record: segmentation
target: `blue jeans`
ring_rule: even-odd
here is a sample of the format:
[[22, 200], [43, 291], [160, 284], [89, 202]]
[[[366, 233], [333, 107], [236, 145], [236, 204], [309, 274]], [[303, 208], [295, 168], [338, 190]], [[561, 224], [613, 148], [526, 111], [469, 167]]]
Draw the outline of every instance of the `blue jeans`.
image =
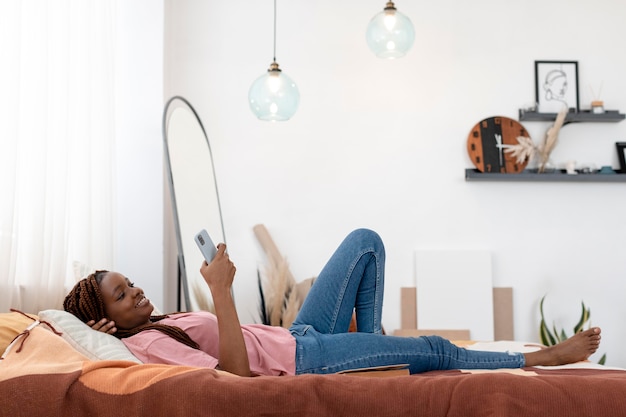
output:
[[[310, 373], [325, 374], [350, 369], [401, 364], [408, 364], [411, 374], [433, 370], [518, 368], [524, 366], [525, 360], [522, 353], [509, 353], [472, 351], [457, 347], [439, 336], [409, 337], [398, 337], [383, 335], [381, 321], [384, 281], [385, 250], [381, 239], [375, 232], [365, 229], [358, 229], [349, 234], [340, 245], [318, 276], [290, 330], [296, 341], [296, 374]], [[357, 332], [348, 333], [353, 312], [356, 312]]]

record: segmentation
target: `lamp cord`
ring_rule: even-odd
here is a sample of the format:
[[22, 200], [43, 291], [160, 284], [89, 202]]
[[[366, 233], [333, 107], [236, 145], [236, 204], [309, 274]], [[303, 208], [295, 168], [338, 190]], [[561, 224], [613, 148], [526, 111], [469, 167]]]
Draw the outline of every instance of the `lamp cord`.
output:
[[276, 7], [277, 1], [278, 0], [274, 0], [274, 32], [273, 57], [274, 62], [276, 62], [276, 18], [277, 14], [276, 11], [277, 5]]

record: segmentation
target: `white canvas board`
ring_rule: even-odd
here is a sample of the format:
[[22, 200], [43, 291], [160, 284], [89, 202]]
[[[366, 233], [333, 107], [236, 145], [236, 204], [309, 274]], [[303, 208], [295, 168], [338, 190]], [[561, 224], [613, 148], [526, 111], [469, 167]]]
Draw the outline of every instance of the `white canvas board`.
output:
[[490, 252], [481, 250], [416, 250], [415, 255], [417, 298], [417, 324], [419, 329], [468, 329], [472, 340], [490, 341], [494, 339], [493, 300], [493, 289], [491, 256]]

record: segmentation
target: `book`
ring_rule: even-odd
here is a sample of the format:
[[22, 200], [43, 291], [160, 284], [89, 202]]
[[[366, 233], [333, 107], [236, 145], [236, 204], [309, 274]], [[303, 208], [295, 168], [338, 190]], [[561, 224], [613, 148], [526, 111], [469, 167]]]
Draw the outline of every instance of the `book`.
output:
[[405, 376], [410, 375], [408, 364], [399, 364], [397, 365], [382, 366], [376, 367], [358, 368], [341, 371], [336, 374], [339, 374], [352, 376], [369, 377], [388, 377]]

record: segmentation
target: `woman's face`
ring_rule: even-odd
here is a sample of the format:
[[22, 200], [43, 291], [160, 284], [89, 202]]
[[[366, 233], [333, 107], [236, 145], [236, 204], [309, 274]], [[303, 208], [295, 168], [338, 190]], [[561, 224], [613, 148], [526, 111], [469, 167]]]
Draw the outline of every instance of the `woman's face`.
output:
[[126, 277], [116, 272], [108, 272], [99, 283], [105, 307], [105, 311], [109, 320], [115, 321], [115, 326], [121, 329], [131, 329], [144, 324], [148, 323], [153, 307], [149, 300], [144, 295], [143, 290], [137, 287]]
[[559, 77], [553, 82], [552, 89], [553, 94], [558, 97], [561, 98], [565, 97], [565, 96], [567, 89], [567, 79], [564, 77]]

